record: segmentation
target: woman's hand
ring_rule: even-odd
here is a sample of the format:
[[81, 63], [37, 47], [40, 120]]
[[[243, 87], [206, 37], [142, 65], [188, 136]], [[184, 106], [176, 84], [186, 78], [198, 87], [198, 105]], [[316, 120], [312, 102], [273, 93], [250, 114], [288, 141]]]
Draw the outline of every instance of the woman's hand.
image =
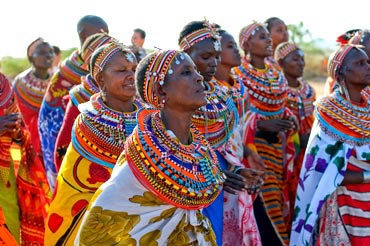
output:
[[266, 166], [264, 162], [260, 156], [256, 153], [251, 150], [247, 157], [247, 161], [250, 168], [261, 171], [264, 171], [266, 167]]
[[224, 172], [227, 178], [226, 179], [224, 183], [224, 190], [232, 194], [237, 194], [238, 191], [247, 191], [249, 194], [257, 192], [259, 188], [263, 183], [263, 177], [264, 173], [263, 171], [259, 171], [248, 168], [244, 168], [239, 170], [239, 174], [234, 173], [226, 170]]
[[15, 113], [17, 114], [13, 114], [2, 116], [0, 116], [0, 136], [9, 131], [13, 131], [13, 132], [17, 131], [17, 128], [19, 128], [21, 124], [21, 118], [19, 113]]
[[273, 119], [269, 120], [261, 120], [257, 122], [257, 128], [262, 131], [269, 132], [274, 132], [287, 131], [295, 127], [295, 123], [291, 120], [276, 119]]

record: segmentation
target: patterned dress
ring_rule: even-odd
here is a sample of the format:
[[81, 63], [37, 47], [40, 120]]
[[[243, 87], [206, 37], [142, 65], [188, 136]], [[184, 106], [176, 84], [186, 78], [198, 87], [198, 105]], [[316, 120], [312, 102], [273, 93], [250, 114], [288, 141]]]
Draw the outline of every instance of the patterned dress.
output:
[[50, 206], [47, 225], [45, 233], [45, 245], [72, 245], [84, 214], [87, 206], [94, 193], [103, 183], [109, 179], [113, 168], [124, 147], [125, 140], [132, 132], [137, 123], [137, 112], [144, 106], [138, 101], [134, 101], [135, 111], [128, 113], [123, 113], [115, 111], [106, 106], [102, 99], [101, 94], [99, 93], [91, 97], [90, 101], [79, 105], [79, 109], [81, 113], [76, 120], [72, 130], [72, 139], [58, 174], [56, 188], [53, 195], [53, 199]]
[[319, 101], [315, 113], [316, 120], [313, 126], [299, 180], [291, 238], [291, 245], [368, 245], [370, 241], [370, 233], [369, 228], [370, 220], [367, 214], [370, 209], [369, 200], [370, 184], [341, 185], [344, 177], [344, 173], [348, 170], [361, 172], [370, 170], [368, 162], [370, 161], [370, 110], [368, 98], [364, 97], [363, 104], [350, 102], [337, 91]]
[[235, 79], [240, 79], [246, 87], [249, 94], [250, 110], [244, 118], [244, 144], [260, 155], [266, 165], [266, 170], [268, 177], [261, 188], [262, 194], [262, 199], [268, 216], [281, 243], [287, 245], [289, 242], [289, 229], [286, 224], [289, 224], [289, 203], [286, 180], [287, 171], [286, 167], [293, 164], [295, 152], [294, 145], [291, 131], [286, 133], [273, 134], [269, 132], [262, 132], [257, 129], [257, 121], [262, 120], [267, 120], [279, 118], [284, 119], [292, 115], [289, 109], [285, 107], [287, 95], [287, 81], [281, 72], [275, 66], [270, 63], [265, 64], [265, 70], [255, 69], [251, 64], [244, 60], [242, 64], [238, 67], [233, 69], [232, 73]]
[[68, 147], [71, 141], [71, 134], [73, 125], [75, 120], [80, 113], [78, 109], [78, 105], [85, 102], [89, 101], [91, 96], [99, 92], [100, 90], [96, 83], [90, 74], [81, 78], [81, 84], [76, 86], [70, 90], [69, 94], [70, 96], [70, 100], [67, 105], [64, 120], [57, 138], [54, 155], [55, 165], [58, 172], [66, 152]]
[[75, 243], [81, 245], [129, 245], [216, 245], [216, 239], [209, 221], [201, 212], [202, 208], [209, 206], [218, 196], [222, 188], [223, 177], [220, 168], [217, 164], [217, 156], [211, 147], [195, 127], [191, 127], [192, 144], [186, 145], [181, 144], [172, 131], [166, 131], [158, 111], [143, 110], [138, 114], [138, 125], [126, 142], [125, 149], [113, 171], [112, 176], [95, 194], [89, 206]]
[[75, 85], [80, 84], [82, 76], [86, 76], [88, 73], [87, 66], [83, 61], [78, 51], [76, 51], [61, 64], [58, 71], [52, 77], [43, 100], [39, 115], [38, 127], [39, 129], [41, 144], [44, 160], [44, 164], [51, 190], [54, 190], [57, 174], [54, 162], [54, 153], [56, 140], [63, 121], [68, 100], [68, 91]]

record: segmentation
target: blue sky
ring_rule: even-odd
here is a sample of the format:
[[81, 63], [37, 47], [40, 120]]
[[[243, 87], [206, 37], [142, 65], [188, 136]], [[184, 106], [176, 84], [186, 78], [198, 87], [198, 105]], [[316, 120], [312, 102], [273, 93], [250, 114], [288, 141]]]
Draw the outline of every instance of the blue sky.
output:
[[264, 0], [254, 1], [246, 0], [236, 1], [230, 0], [226, 1], [212, 0], [188, 0], [184, 1], [168, 0], [147, 1], [133, 0], [65, 0], [61, 1], [51, 0], [14, 0], [10, 1], [2, 1], [2, 11], [0, 18], [2, 25], [2, 38], [0, 42], [0, 57], [9, 55], [23, 58], [26, 54], [26, 48], [30, 42], [40, 36], [47, 41], [64, 49], [79, 46], [79, 42], [76, 30], [76, 23], [83, 15], [92, 14], [98, 15], [105, 19], [109, 26], [111, 35], [129, 45], [132, 30], [137, 27], [143, 28], [147, 33], [146, 48], [152, 48], [156, 46], [162, 48], [177, 48], [177, 41], [178, 35], [184, 25], [193, 20], [202, 20], [205, 16], [212, 22], [216, 22], [236, 37], [242, 27], [252, 22], [252, 20], [263, 21], [268, 17], [275, 16], [282, 18], [286, 23], [296, 24], [302, 21], [311, 32], [314, 38], [321, 38], [329, 45], [333, 46], [337, 36], [349, 29], [358, 28], [370, 28], [370, 20], [369, 16], [370, 6], [370, 0], [351, 1], [347, 0], [312, 0], [306, 1], [294, 0]]

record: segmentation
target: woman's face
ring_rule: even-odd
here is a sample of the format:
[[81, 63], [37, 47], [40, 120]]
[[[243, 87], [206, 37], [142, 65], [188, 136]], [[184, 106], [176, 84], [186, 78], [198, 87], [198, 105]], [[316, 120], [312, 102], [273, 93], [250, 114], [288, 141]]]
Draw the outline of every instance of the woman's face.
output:
[[272, 40], [269, 33], [266, 28], [262, 27], [260, 27], [252, 37], [251, 37], [247, 43], [247, 49], [251, 55], [257, 56], [260, 57], [267, 57], [272, 56], [273, 52], [272, 45]]
[[54, 56], [54, 51], [52, 47], [47, 43], [42, 43], [36, 47], [32, 55], [31, 60], [32, 64], [35, 68], [44, 69], [48, 69], [52, 67], [53, 66]]
[[222, 39], [221, 40], [222, 53], [221, 51], [221, 64], [233, 67], [239, 66], [241, 63], [241, 59], [237, 44], [236, 43], [233, 37], [233, 36], [226, 32], [221, 35]]
[[169, 69], [172, 70], [172, 74], [167, 73], [164, 84], [160, 89], [162, 92], [159, 98], [161, 100], [165, 99], [165, 105], [164, 109], [169, 108], [173, 109], [175, 111], [184, 112], [189, 112], [194, 111], [203, 106], [207, 103], [205, 96], [205, 88], [203, 85], [203, 78], [197, 70], [196, 66], [190, 57], [185, 53], [181, 53], [176, 56]]
[[272, 39], [273, 45], [273, 47], [277, 47], [280, 43], [287, 42], [289, 38], [287, 27], [283, 21], [281, 20], [276, 20], [272, 22], [270, 30], [270, 34]]
[[125, 54], [122, 52], [117, 52], [111, 59], [105, 67], [101, 74], [100, 78], [97, 79], [100, 87], [105, 93], [106, 97], [113, 97], [116, 99], [124, 101], [131, 100], [136, 94], [136, 88], [134, 80], [134, 76], [137, 64], [135, 57], [131, 54]]
[[288, 75], [294, 78], [298, 78], [303, 76], [303, 73], [305, 64], [304, 55], [302, 51], [300, 50], [296, 50], [292, 52], [287, 56], [284, 59], [281, 63], [281, 66], [284, 72], [284, 74]]
[[216, 73], [217, 67], [220, 62], [221, 47], [219, 41], [214, 40], [210, 38], [207, 38], [193, 45], [187, 52], [196, 65], [197, 69], [204, 78], [204, 80], [208, 82], [214, 77]]
[[347, 87], [347, 88], [351, 88], [353, 86], [361, 86], [365, 87], [369, 85], [370, 85], [370, 70], [369, 59], [366, 53], [362, 50], [354, 50], [349, 54], [346, 62], [343, 69], [343, 74], [344, 80], [348, 86]]

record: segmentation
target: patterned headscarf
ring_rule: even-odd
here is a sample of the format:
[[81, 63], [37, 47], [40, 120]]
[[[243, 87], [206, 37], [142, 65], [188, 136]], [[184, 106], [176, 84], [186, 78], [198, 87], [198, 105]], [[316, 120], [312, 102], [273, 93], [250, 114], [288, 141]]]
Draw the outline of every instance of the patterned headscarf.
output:
[[44, 42], [43, 38], [39, 37], [30, 44], [27, 49], [27, 56], [30, 61], [31, 59], [31, 58], [35, 50], [40, 44], [44, 43]]
[[158, 97], [154, 93], [154, 86], [157, 82], [158, 84], [163, 85], [165, 77], [169, 69], [172, 62], [177, 55], [181, 53], [181, 51], [173, 50], [162, 50], [155, 53], [148, 66], [147, 70], [145, 74], [144, 83], [143, 88], [144, 86], [144, 100], [148, 103], [152, 105], [157, 108], [160, 108], [160, 103]]
[[180, 49], [184, 51], [188, 49], [194, 45], [196, 43], [208, 38], [212, 38], [217, 40], [219, 42], [221, 38], [220, 37], [217, 32], [217, 29], [211, 24], [206, 20], [203, 21], [204, 28], [199, 29], [192, 32], [185, 36], [181, 41], [179, 45]]
[[94, 52], [93, 56], [98, 55], [95, 53], [99, 53], [97, 58], [95, 60], [91, 60], [90, 69], [91, 74], [94, 79], [97, 80], [97, 75], [104, 70], [105, 67], [109, 61], [113, 56], [119, 52], [122, 52], [127, 60], [132, 63], [136, 62], [136, 59], [134, 55], [127, 46], [124, 46], [123, 44], [116, 42], [112, 41], [112, 42], [103, 46], [102, 46]]
[[253, 22], [253, 23], [242, 28], [239, 35], [239, 45], [241, 48], [243, 47], [245, 42], [247, 42], [250, 38], [252, 36], [261, 28], [265, 27], [264, 26], [263, 24], [255, 22]]
[[356, 34], [349, 40], [349, 44], [355, 45], [359, 45], [363, 44], [364, 38], [368, 35], [370, 34], [369, 30], [363, 30], [356, 32]]
[[81, 57], [84, 61], [85, 64], [89, 64], [90, 62], [91, 57], [94, 51], [100, 47], [108, 43], [114, 42], [118, 42], [117, 40], [110, 36], [106, 33], [97, 33], [87, 38], [82, 46], [81, 51]]
[[295, 43], [291, 42], [284, 42], [280, 44], [279, 44], [276, 49], [275, 52], [275, 59], [278, 63], [281, 60], [285, 59], [289, 54], [296, 50], [301, 50]]
[[330, 56], [328, 67], [328, 73], [330, 77], [337, 81], [338, 79], [339, 72], [342, 65], [343, 61], [352, 49], [356, 48], [356, 46], [350, 45], [342, 45], [341, 47]]

